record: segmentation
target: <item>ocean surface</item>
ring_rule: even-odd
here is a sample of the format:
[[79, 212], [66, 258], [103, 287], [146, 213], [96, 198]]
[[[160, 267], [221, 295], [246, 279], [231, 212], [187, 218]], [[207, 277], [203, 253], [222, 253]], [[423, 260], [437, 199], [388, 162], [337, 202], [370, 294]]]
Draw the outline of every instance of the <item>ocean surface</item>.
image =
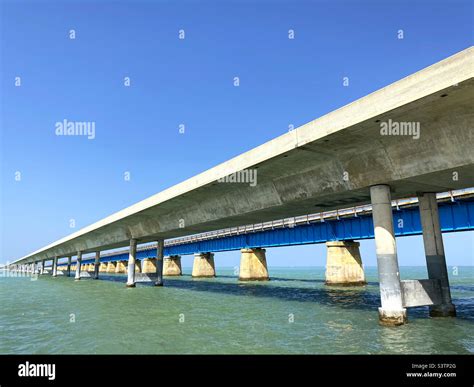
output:
[[[453, 300], [457, 308], [458, 318], [429, 318], [427, 307], [411, 308], [408, 312], [409, 323], [400, 327], [382, 327], [378, 323], [379, 296], [376, 267], [366, 267], [367, 286], [358, 288], [328, 287], [324, 285], [324, 268], [269, 268], [271, 281], [259, 283], [242, 283], [237, 281], [233, 268], [218, 268], [216, 279], [191, 279], [190, 270], [185, 268], [183, 277], [165, 277], [165, 287], [157, 288], [147, 284], [138, 284], [136, 288], [125, 288], [125, 276], [101, 274], [103, 280], [84, 279], [76, 283], [72, 278], [44, 275], [37, 278], [29, 276], [19, 277], [0, 272], [0, 353], [29, 354], [276, 354], [462, 354], [474, 352], [474, 267], [449, 268]], [[401, 267], [402, 279], [427, 278], [425, 267]]]

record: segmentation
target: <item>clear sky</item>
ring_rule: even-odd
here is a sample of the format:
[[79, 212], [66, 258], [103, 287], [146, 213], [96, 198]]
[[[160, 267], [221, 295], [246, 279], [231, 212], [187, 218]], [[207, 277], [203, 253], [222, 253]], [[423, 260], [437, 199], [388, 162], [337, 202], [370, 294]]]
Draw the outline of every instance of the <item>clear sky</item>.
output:
[[[301, 125], [472, 45], [473, 38], [472, 1], [426, 1], [360, 2], [346, 1], [174, 2], [2, 1], [1, 14], [1, 217], [0, 263], [15, 259], [168, 187], [286, 132], [290, 125]], [[325, 246], [320, 245], [270, 249], [267, 258], [270, 266], [325, 265]], [[448, 265], [473, 265], [474, 232], [445, 235]], [[421, 237], [399, 238], [400, 265], [425, 265]], [[95, 138], [55, 135], [56, 123], [65, 120], [95, 122]], [[362, 255], [365, 265], [375, 265], [374, 240], [362, 242]], [[216, 265], [229, 266], [238, 264], [239, 252], [216, 254]], [[349, 77], [349, 86], [343, 86], [343, 77]], [[294, 30], [294, 39], [289, 39], [289, 30]], [[239, 86], [234, 85], [234, 77], [239, 77]], [[180, 30], [184, 31], [184, 39], [179, 39]]]

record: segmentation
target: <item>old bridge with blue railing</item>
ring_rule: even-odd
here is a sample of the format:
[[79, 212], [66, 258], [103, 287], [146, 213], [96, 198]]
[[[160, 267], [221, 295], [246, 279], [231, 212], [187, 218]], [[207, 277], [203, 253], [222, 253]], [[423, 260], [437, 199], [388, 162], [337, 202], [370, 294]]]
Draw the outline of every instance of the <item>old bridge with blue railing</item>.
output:
[[[272, 247], [321, 243], [336, 240], [357, 240], [374, 238], [373, 218], [370, 209], [342, 215], [336, 214], [331, 218], [327, 219], [323, 217], [318, 218], [314, 216], [306, 219], [303, 224], [282, 222], [269, 229], [258, 230], [254, 227], [249, 230], [229, 232], [222, 236], [216, 233], [206, 239], [205, 237], [183, 238], [165, 243], [164, 256], [195, 254], [199, 252], [217, 252], [239, 250], [243, 248]], [[474, 197], [468, 197], [439, 202], [439, 213], [442, 232], [454, 232], [474, 230]], [[422, 230], [418, 206], [413, 204], [407, 207], [395, 207], [393, 211], [393, 218], [396, 236], [422, 235]], [[102, 256], [100, 261], [104, 262], [124, 260], [128, 260], [128, 251], [124, 250]], [[156, 258], [156, 246], [147, 246], [137, 252], [137, 259]], [[94, 258], [81, 260], [83, 264], [94, 263]]]

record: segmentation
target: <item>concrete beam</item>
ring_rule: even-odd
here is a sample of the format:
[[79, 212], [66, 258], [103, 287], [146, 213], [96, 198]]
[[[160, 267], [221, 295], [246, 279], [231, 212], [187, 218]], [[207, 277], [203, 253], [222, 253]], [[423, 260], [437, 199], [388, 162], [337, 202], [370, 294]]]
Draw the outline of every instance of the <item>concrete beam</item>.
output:
[[146, 258], [142, 260], [142, 273], [146, 274], [151, 273], [156, 273], [156, 259], [154, 258]]
[[438, 305], [442, 303], [441, 290], [440, 281], [435, 279], [426, 279], [422, 280], [402, 280], [401, 285], [403, 304], [405, 308], [409, 307], [428, 306]]

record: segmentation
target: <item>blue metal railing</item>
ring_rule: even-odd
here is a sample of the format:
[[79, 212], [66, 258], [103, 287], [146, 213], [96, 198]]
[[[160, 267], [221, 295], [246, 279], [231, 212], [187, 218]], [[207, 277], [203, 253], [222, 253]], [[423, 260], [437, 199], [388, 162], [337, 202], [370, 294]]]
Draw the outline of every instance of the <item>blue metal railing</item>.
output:
[[[270, 247], [322, 243], [333, 240], [349, 240], [370, 239], [374, 237], [372, 214], [366, 214], [350, 217], [321, 221], [281, 228], [253, 232], [237, 235], [229, 235], [218, 238], [165, 246], [164, 252], [165, 256], [174, 255], [186, 255], [201, 252], [218, 252], [236, 250], [243, 248]], [[439, 203], [439, 213], [442, 232], [454, 232], [470, 230], [474, 230], [474, 198]], [[393, 209], [395, 235], [398, 237], [412, 235], [418, 235], [422, 233], [418, 206]], [[102, 257], [101, 262], [128, 260], [128, 251], [122, 251]], [[137, 259], [154, 258], [156, 251], [154, 247], [137, 251]], [[94, 258], [82, 260], [84, 264], [94, 263]]]

